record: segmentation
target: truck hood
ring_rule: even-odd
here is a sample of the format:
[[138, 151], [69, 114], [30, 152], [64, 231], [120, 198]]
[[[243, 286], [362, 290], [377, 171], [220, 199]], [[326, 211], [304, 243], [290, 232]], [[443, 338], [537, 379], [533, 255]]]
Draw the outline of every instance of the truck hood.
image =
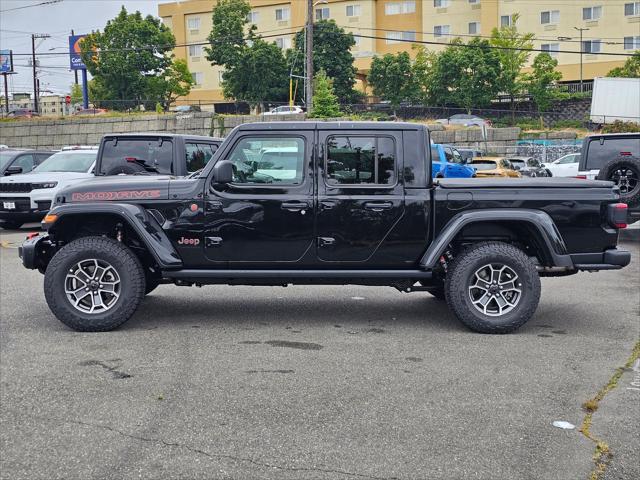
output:
[[173, 177], [152, 175], [148, 176], [130, 175], [117, 175], [115, 176], [107, 176], [93, 177], [89, 180], [65, 188], [59, 192], [58, 197], [66, 203], [106, 201], [128, 201], [162, 200], [169, 198], [169, 184]]

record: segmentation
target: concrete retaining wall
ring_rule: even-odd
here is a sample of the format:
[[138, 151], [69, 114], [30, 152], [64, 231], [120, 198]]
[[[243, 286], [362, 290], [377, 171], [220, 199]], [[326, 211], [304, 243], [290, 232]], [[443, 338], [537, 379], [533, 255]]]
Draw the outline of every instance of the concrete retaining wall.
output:
[[[17, 148], [59, 148], [69, 145], [97, 145], [105, 134], [113, 133], [156, 132], [165, 132], [224, 137], [237, 125], [259, 121], [304, 120], [304, 115], [272, 116], [217, 116], [207, 112], [189, 114], [145, 115], [114, 117], [88, 117], [69, 119], [57, 119], [14, 122], [0, 122], [0, 143]], [[437, 143], [449, 143], [478, 147], [483, 141], [480, 129], [444, 130], [441, 125], [431, 125], [433, 141]], [[520, 132], [520, 128], [488, 129], [488, 143], [514, 144]]]

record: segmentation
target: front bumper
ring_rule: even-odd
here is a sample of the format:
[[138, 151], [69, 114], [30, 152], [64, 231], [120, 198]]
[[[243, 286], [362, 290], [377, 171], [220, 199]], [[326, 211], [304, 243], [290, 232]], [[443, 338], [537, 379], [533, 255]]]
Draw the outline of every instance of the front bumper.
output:
[[576, 270], [589, 271], [612, 270], [620, 269], [630, 264], [632, 254], [628, 251], [616, 248], [612, 248], [600, 253], [570, 254]]
[[24, 241], [18, 248], [18, 254], [21, 259], [24, 267], [28, 269], [40, 269], [43, 273], [53, 253], [53, 248], [47, 234], [41, 234]]
[[[40, 221], [48, 212], [51, 206], [51, 198], [33, 198], [26, 196], [14, 196], [0, 195], [0, 221], [7, 221], [27, 223]], [[13, 204], [14, 208], [5, 208], [5, 203], [9, 203]]]

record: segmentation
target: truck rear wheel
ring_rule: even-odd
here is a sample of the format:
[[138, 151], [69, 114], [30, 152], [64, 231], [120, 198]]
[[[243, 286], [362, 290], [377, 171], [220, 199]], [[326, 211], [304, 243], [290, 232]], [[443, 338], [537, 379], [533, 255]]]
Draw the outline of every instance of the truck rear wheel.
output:
[[449, 266], [445, 286], [447, 303], [456, 316], [470, 329], [482, 333], [511, 333], [530, 320], [538, 305], [541, 291], [540, 279], [534, 264], [523, 251], [509, 244], [498, 242], [484, 242], [469, 247], [456, 257]]
[[44, 287], [46, 300], [54, 315], [63, 323], [76, 331], [93, 332], [113, 330], [128, 320], [136, 310], [145, 293], [145, 278], [144, 271], [137, 257], [123, 244], [110, 238], [93, 236], [80, 238], [63, 247], [52, 259], [45, 272]]

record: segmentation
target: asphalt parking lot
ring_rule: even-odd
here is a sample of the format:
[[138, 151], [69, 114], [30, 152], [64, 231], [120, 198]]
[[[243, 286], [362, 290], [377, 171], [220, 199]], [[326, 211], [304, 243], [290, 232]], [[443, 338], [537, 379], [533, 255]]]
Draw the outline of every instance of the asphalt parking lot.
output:
[[[28, 230], [17, 232], [0, 231], [0, 401], [0, 474], [2, 479], [351, 479], [588, 479], [595, 467], [596, 440], [608, 444], [611, 456], [600, 456], [607, 464], [601, 479], [640, 479], [640, 363], [621, 369], [616, 388], [605, 394], [591, 420], [590, 437], [578, 431], [586, 418], [581, 404], [596, 395], [628, 360], [640, 335], [640, 230], [627, 231], [622, 245], [634, 253], [633, 265], [623, 270], [544, 279], [542, 301], [534, 318], [517, 333], [504, 336], [479, 335], [464, 329], [442, 303], [425, 293], [402, 294], [387, 287], [205, 287], [201, 289], [161, 286], [147, 298], [136, 315], [118, 331], [107, 333], [74, 333], [56, 320], [47, 308], [42, 291], [42, 275], [21, 267], [15, 246]], [[577, 427], [565, 430], [551, 424], [563, 420]]]

